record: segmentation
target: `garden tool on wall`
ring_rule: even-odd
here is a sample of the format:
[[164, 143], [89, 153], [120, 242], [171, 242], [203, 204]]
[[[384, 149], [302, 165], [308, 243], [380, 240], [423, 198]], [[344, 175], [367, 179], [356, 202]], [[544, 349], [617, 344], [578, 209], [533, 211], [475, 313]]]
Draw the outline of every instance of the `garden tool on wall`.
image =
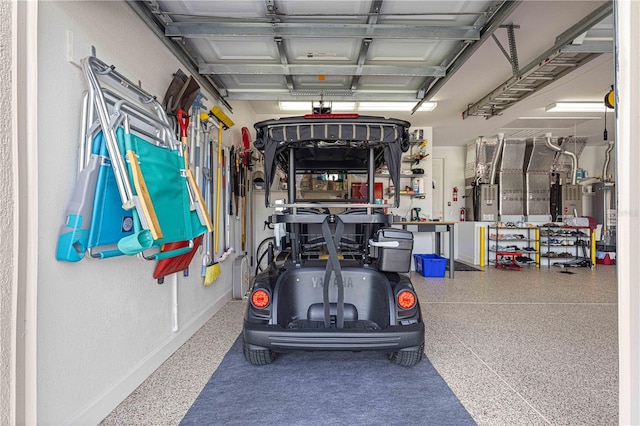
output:
[[189, 153], [188, 132], [189, 118], [187, 114], [184, 110], [178, 110], [177, 115], [181, 136], [186, 175], [188, 180], [191, 200], [194, 203], [196, 211], [201, 222], [211, 232], [214, 227], [208, 212], [205, 206], [205, 202], [192, 170], [189, 167]]
[[226, 191], [225, 214], [226, 243], [228, 251], [233, 252], [232, 242], [231, 237], [231, 232], [232, 200], [232, 160], [233, 146], [228, 149], [228, 160], [225, 165], [225, 170], [227, 178]]
[[229, 216], [233, 216], [234, 208], [234, 197], [236, 196], [235, 185], [235, 178], [236, 180], [235, 171], [235, 164], [236, 158], [235, 149], [232, 145], [230, 148], [229, 175], [230, 177], [229, 188], [230, 192], [231, 192], [229, 200]]
[[[203, 133], [203, 152], [202, 154], [204, 163], [202, 169], [203, 186], [205, 197], [205, 203], [210, 216], [212, 213], [213, 167], [213, 145], [210, 136], [209, 118], [208, 114], [201, 112], [198, 117]], [[206, 278], [207, 269], [211, 267], [213, 259], [212, 254], [212, 232], [207, 232], [204, 243], [205, 249], [205, 254], [202, 260], [202, 265], [201, 276]]]
[[234, 150], [232, 169], [233, 168], [232, 174], [233, 178], [232, 177], [233, 182], [232, 186], [234, 197], [234, 203], [236, 220], [239, 220], [239, 190], [240, 192], [239, 185], [239, 165], [240, 159], [238, 150]]
[[220, 265], [217, 259], [216, 260], [218, 250], [220, 221], [219, 219], [220, 199], [221, 173], [220, 163], [221, 161], [221, 151], [223, 126], [219, 123], [218, 130], [218, 137], [217, 142], [218, 158], [217, 165], [216, 194], [215, 211], [216, 225], [214, 230], [212, 258], [213, 262], [212, 264], [207, 266], [205, 273], [204, 285], [207, 286], [212, 284], [217, 279], [221, 272]]
[[167, 113], [168, 114], [174, 114], [178, 108], [177, 106], [180, 93], [183, 89], [188, 77], [180, 68], [173, 75], [173, 77], [163, 99], [162, 106]]
[[179, 131], [177, 122], [177, 110], [189, 111], [192, 105], [198, 96], [200, 88], [195, 79], [191, 76], [187, 76], [182, 70], [178, 69], [174, 74], [171, 82], [165, 94], [162, 105], [171, 122], [173, 128]]
[[199, 85], [192, 76], [188, 76], [179, 69], [175, 73], [165, 95], [162, 105], [167, 114], [174, 115], [181, 109], [185, 111], [188, 111], [198, 95], [200, 89]]
[[[199, 114], [199, 119], [204, 132], [205, 156], [204, 154], [205, 164], [203, 167], [203, 177], [205, 180], [205, 201], [209, 212], [213, 215], [213, 174], [214, 144], [210, 136], [211, 126], [214, 123], [209, 114], [203, 112]], [[202, 265], [202, 275], [204, 278], [204, 285], [209, 285], [215, 281], [220, 273], [219, 264], [214, 260], [213, 245], [213, 232], [208, 232], [205, 241], [205, 254]], [[216, 223], [214, 229], [216, 233], [220, 223]], [[216, 122], [215, 126], [220, 126]]]
[[[215, 215], [218, 226], [215, 227], [214, 238], [214, 247], [213, 254], [217, 257], [219, 250], [220, 228], [221, 218], [220, 220], [222, 181], [222, 158], [223, 136], [223, 130], [234, 125], [233, 121], [218, 107], [214, 106], [210, 111], [209, 115], [217, 119], [218, 123], [217, 159], [216, 201], [215, 210]], [[213, 268], [207, 268], [204, 285], [209, 285], [219, 276], [220, 272], [219, 260], [214, 262]]]
[[226, 153], [227, 149], [223, 147], [222, 156], [222, 161], [221, 165], [222, 169], [222, 183], [223, 191], [222, 198], [223, 198], [221, 207], [222, 211], [223, 246], [223, 254], [218, 258], [218, 262], [220, 262], [227, 258], [234, 250], [229, 246], [230, 242], [229, 236], [230, 234], [230, 219], [228, 215], [228, 207], [227, 205], [229, 197], [229, 190], [228, 192], [229, 184], [229, 176], [227, 171], [228, 167], [228, 161]]
[[242, 130], [243, 154], [243, 162], [241, 170], [240, 195], [242, 199], [242, 238], [241, 236], [242, 251], [245, 251], [246, 247], [247, 214], [246, 209], [246, 204], [248, 173], [250, 150], [251, 138], [248, 127], [243, 127]]

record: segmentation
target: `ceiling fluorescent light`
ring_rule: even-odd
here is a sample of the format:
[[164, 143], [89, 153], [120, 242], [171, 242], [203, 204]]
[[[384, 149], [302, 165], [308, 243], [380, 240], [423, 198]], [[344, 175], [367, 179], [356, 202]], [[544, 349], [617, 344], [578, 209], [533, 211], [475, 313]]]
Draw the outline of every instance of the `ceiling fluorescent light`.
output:
[[[312, 102], [296, 101], [280, 101], [279, 106], [280, 110], [285, 111], [307, 111], [307, 112], [312, 110]], [[325, 102], [326, 107], [331, 106], [333, 112], [340, 111], [355, 111], [355, 102]]]
[[545, 109], [546, 112], [605, 112], [605, 105], [601, 102], [556, 102], [547, 106]]
[[598, 117], [590, 116], [592, 117], [580, 116], [544, 116], [540, 117], [536, 116], [537, 117], [518, 117], [519, 120], [546, 120], [544, 121], [553, 120], [599, 120], [603, 118]]
[[[414, 102], [359, 102], [358, 111], [411, 111], [415, 104]], [[437, 104], [436, 102], [425, 102], [417, 111], [432, 111], [436, 108]]]
[[306, 111], [311, 109], [311, 106], [309, 102], [295, 102], [281, 101], [280, 100], [279, 105], [280, 110], [287, 111]]
[[[358, 102], [357, 107], [357, 111], [411, 111], [415, 104], [414, 102]], [[308, 101], [279, 101], [279, 107], [281, 111], [311, 111], [312, 102]], [[331, 106], [333, 112], [356, 111], [356, 102], [335, 102], [325, 101], [325, 106]], [[419, 109], [419, 111], [432, 111], [437, 107], [437, 102], [425, 102]], [[313, 102], [313, 105], [317, 105], [317, 102]]]

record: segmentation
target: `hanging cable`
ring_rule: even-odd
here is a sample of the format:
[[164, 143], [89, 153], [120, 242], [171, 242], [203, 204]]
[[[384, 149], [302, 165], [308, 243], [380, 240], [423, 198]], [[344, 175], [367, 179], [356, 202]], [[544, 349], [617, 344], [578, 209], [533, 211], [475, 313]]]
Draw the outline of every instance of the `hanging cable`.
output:
[[607, 123], [607, 105], [605, 105], [604, 118], [604, 125], [603, 140], [606, 141], [608, 140]]

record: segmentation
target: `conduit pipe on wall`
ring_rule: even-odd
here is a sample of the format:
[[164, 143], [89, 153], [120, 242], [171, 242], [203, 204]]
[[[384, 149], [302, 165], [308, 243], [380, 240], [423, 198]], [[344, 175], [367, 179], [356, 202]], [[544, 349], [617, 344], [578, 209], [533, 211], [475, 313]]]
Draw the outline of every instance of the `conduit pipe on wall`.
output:
[[474, 186], [476, 187], [481, 183], [482, 179], [481, 173], [478, 172], [479, 170], [478, 166], [479, 162], [478, 157], [480, 152], [480, 148], [482, 145], [482, 136], [481, 136], [476, 139], [475, 144], [475, 155], [474, 159], [475, 165], [475, 177], [473, 183]]
[[576, 155], [572, 152], [566, 150], [552, 143], [552, 133], [545, 133], [546, 142], [545, 143], [547, 147], [557, 152], [568, 155], [571, 159], [572, 163], [571, 180], [571, 185], [576, 185], [577, 177], [577, 173], [576, 175], [578, 164], [578, 160]]
[[497, 164], [502, 151], [503, 146], [504, 142], [504, 133], [498, 133], [497, 138], [498, 136], [498, 145], [495, 152], [491, 167], [491, 173], [489, 183], [491, 184], [495, 184], [495, 178], [497, 171]]
[[177, 332], [179, 328], [178, 317], [178, 274], [174, 272], [172, 283], [172, 331]]

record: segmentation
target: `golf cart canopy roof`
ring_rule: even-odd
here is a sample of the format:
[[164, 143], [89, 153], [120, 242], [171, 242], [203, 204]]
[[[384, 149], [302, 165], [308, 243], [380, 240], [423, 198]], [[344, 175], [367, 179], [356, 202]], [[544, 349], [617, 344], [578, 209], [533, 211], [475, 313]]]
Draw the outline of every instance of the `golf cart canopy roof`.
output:
[[348, 173], [367, 172], [369, 168], [370, 149], [373, 149], [374, 170], [383, 164], [387, 164], [393, 182], [397, 187], [400, 174], [401, 154], [409, 149], [409, 131], [410, 123], [402, 120], [371, 116], [360, 116], [356, 114], [316, 114], [263, 121], [254, 125], [257, 132], [257, 138], [253, 145], [264, 155], [266, 189], [266, 201], [278, 167], [288, 176], [290, 170], [290, 161], [293, 160], [295, 173], [312, 173], [343, 172]]

